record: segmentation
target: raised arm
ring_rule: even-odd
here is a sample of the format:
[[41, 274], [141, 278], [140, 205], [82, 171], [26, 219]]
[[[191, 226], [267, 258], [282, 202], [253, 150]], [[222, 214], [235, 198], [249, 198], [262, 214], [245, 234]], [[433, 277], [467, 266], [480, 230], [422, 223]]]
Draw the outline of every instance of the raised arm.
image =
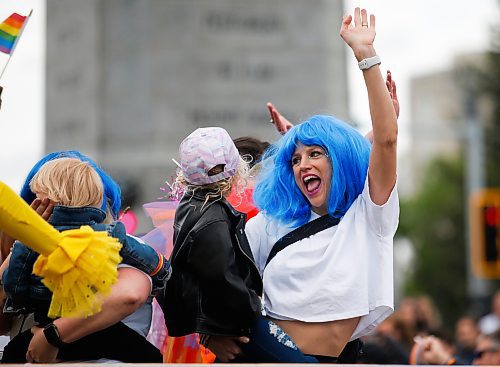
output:
[[[272, 103], [268, 102], [267, 107], [270, 114], [270, 122], [274, 124], [277, 131], [282, 135], [289, 131], [294, 125], [280, 113], [277, 109]], [[399, 102], [397, 94], [396, 84], [393, 78], [390, 70], [387, 70], [386, 81], [385, 81], [387, 89], [390, 95], [393, 105], [394, 110], [396, 114], [396, 118], [399, 118], [400, 108]], [[365, 137], [372, 145], [373, 141], [373, 132], [371, 129], [365, 136]]]
[[[370, 195], [375, 204], [381, 205], [386, 202], [396, 182], [397, 138], [397, 119], [393, 103], [378, 64], [362, 71], [367, 89], [373, 132], [373, 144], [370, 158], [369, 173]], [[340, 32], [341, 36], [352, 50], [358, 62], [375, 56], [376, 52], [373, 44], [375, 37], [375, 15], [370, 15], [369, 20], [365, 9], [355, 8], [354, 16], [348, 15], [344, 16]]]
[[270, 116], [270, 123], [274, 124], [277, 131], [282, 135], [283, 135], [290, 130], [293, 126], [293, 124], [287, 119], [283, 116], [281, 114], [271, 102], [267, 102], [267, 106]]

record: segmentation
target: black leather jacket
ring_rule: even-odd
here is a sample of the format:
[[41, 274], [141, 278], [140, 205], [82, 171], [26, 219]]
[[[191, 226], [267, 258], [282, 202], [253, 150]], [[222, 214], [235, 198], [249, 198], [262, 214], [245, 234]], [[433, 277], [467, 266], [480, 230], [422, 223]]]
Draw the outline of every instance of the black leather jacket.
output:
[[254, 261], [244, 230], [246, 216], [233, 208], [224, 198], [205, 203], [206, 190], [185, 193], [176, 211], [174, 226], [174, 248], [170, 259], [173, 271], [165, 289], [165, 299], [162, 305], [169, 336], [181, 336], [197, 332], [214, 335], [240, 336], [248, 334], [249, 328], [260, 315], [261, 305], [259, 297], [262, 293], [262, 281]]

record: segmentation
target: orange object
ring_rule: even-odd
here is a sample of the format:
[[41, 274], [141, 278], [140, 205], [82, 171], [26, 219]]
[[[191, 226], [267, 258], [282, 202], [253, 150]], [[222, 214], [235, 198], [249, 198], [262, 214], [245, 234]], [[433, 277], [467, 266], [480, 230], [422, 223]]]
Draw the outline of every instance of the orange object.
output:
[[233, 191], [227, 198], [228, 202], [238, 211], [247, 214], [247, 222], [251, 218], [258, 214], [258, 210], [253, 203], [252, 194], [253, 196], [253, 188], [247, 188], [242, 194], [238, 195]]
[[200, 351], [200, 346], [197, 339], [198, 339], [196, 333], [181, 337], [175, 337], [167, 336], [164, 343], [163, 356], [163, 363], [202, 363], [203, 361]]
[[[168, 335], [163, 317], [153, 322], [153, 326], [158, 332], [158, 338], [152, 342], [163, 352], [163, 363], [212, 363], [215, 359], [215, 355], [207, 349], [200, 345], [197, 334], [192, 334], [182, 337], [173, 337]], [[144, 204], [143, 208], [146, 213], [151, 219], [155, 228], [141, 238], [148, 244], [167, 257], [170, 257], [173, 247], [173, 225], [175, 212], [178, 202], [172, 201], [165, 201], [163, 202], [155, 202]]]

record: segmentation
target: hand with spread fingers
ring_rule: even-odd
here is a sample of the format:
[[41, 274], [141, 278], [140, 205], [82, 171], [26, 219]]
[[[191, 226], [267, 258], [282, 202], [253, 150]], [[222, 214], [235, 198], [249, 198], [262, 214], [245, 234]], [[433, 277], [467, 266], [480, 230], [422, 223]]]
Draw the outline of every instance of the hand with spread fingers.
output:
[[368, 16], [366, 10], [358, 8], [355, 8], [354, 15], [345, 15], [343, 18], [340, 35], [353, 51], [355, 56], [358, 61], [375, 55], [375, 51], [373, 47], [373, 43], [376, 35], [375, 28], [375, 16], [371, 14], [368, 22]]
[[397, 95], [396, 84], [394, 80], [392, 78], [392, 74], [390, 70], [387, 70], [386, 85], [390, 95], [394, 108], [395, 114], [396, 112], [396, 117], [399, 118], [400, 111], [400, 107], [399, 102]]
[[281, 114], [272, 103], [271, 104], [270, 102], [266, 104], [270, 114], [270, 123], [273, 123], [280, 134], [283, 135], [291, 129], [294, 125], [287, 119], [283, 116]]
[[48, 221], [51, 217], [54, 206], [54, 203], [49, 200], [51, 199], [45, 198], [43, 199], [37, 198], [30, 204], [31, 208], [35, 210], [44, 220]]

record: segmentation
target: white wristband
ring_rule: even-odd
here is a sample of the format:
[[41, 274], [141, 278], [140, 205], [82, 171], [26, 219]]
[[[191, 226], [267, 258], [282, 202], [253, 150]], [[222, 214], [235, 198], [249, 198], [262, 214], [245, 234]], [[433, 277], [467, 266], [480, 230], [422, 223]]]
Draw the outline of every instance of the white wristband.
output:
[[372, 67], [372, 66], [381, 64], [381, 60], [379, 56], [377, 55], [375, 55], [375, 56], [361, 60], [358, 64], [360, 70], [366, 70]]

